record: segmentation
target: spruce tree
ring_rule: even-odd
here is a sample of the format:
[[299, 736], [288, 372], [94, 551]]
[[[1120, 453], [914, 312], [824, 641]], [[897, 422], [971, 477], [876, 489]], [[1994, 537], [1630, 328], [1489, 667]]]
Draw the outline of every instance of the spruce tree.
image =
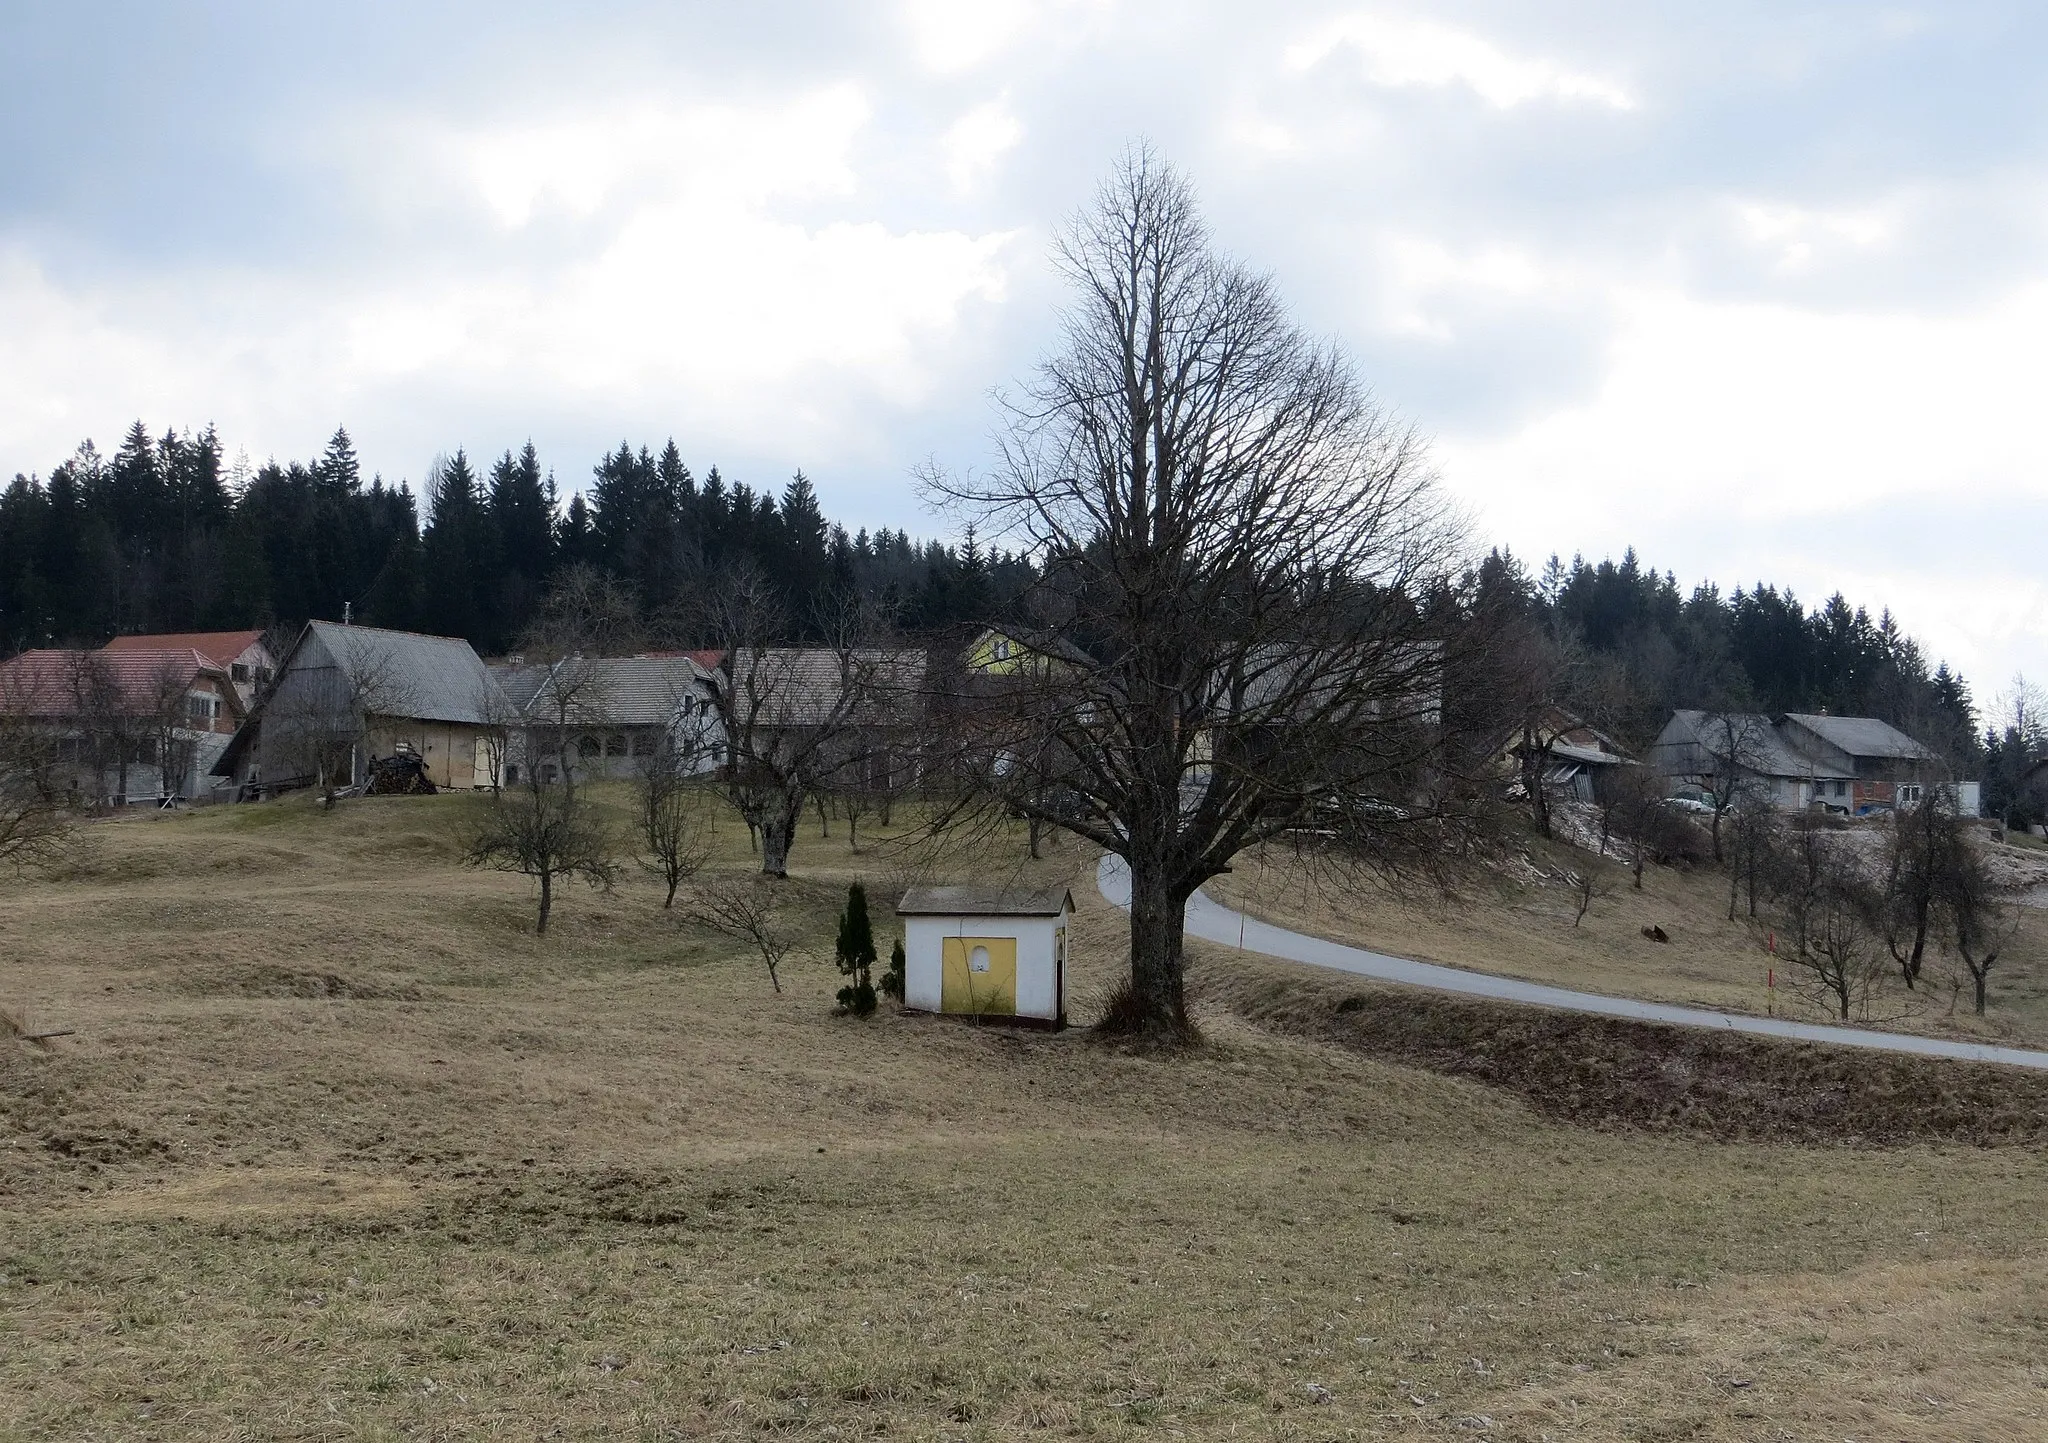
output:
[[850, 886], [846, 907], [839, 920], [834, 956], [840, 973], [851, 981], [839, 989], [837, 1000], [846, 1011], [857, 1016], [869, 1016], [876, 1010], [876, 992], [871, 979], [871, 969], [877, 960], [864, 887], [857, 882]]
[[490, 556], [479, 484], [461, 448], [437, 469], [430, 496], [430, 519], [422, 543], [425, 572], [425, 600], [428, 628], [438, 634], [463, 637], [479, 645], [487, 644], [487, 624], [481, 603], [482, 581], [489, 574]]
[[907, 962], [903, 941], [899, 936], [893, 943], [890, 962], [881, 984], [881, 991], [901, 1004], [905, 999], [907, 990]]

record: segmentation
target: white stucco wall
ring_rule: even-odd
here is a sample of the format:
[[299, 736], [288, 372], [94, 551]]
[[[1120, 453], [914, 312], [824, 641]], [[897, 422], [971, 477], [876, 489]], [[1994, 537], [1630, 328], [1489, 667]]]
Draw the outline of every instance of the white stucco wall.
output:
[[1069, 920], [1066, 914], [1056, 917], [905, 917], [906, 1006], [936, 1012], [942, 1003], [942, 943], [946, 937], [1009, 937], [1017, 939], [1017, 984], [1016, 1015], [1050, 1021], [1058, 1016], [1056, 936]]

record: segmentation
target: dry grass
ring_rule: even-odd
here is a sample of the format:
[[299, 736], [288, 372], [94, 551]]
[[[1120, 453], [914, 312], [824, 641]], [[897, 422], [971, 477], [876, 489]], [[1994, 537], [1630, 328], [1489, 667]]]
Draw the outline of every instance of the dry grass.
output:
[[[525, 883], [453, 866], [447, 800], [364, 801], [326, 815], [293, 803], [103, 826], [91, 865], [0, 893], [0, 998], [80, 1033], [47, 1051], [0, 1045], [0, 1437], [242, 1439], [1107, 1436], [2015, 1439], [2044, 1433], [2043, 1161], [2032, 1150], [1792, 1148], [1574, 1129], [1543, 1119], [1504, 1093], [1256, 1027], [1211, 1004], [1208, 1047], [1178, 1057], [887, 1014], [867, 1024], [833, 1017], [827, 915], [855, 874], [887, 896], [894, 862], [806, 836], [794, 859], [817, 943], [771, 996], [758, 961], [665, 919], [649, 885], [562, 897], [554, 936], [533, 939]], [[1115, 977], [1121, 922], [1077, 884], [1076, 993], [1099, 996]], [[1243, 964], [1198, 947], [1196, 970], [1218, 985]], [[727, 831], [724, 864], [744, 865], [744, 838]]]
[[[1278, 852], [1252, 857], [1208, 888], [1212, 895], [1274, 922], [1400, 956], [1608, 994], [1825, 1022], [1833, 1020], [1822, 1007], [1791, 992], [1782, 962], [1776, 965], [1776, 991], [1769, 986], [1774, 965], [1745, 916], [1729, 922], [1726, 876], [1712, 869], [1648, 868], [1639, 892], [1621, 864], [1565, 845], [1531, 840], [1513, 875], [1473, 880], [1448, 899], [1429, 889], [1310, 882]], [[1888, 1028], [2026, 1046], [2048, 1046], [2048, 911], [2022, 908], [2023, 931], [1992, 972], [1991, 1012], [1984, 1020], [1972, 1016], [1966, 979], [1947, 955], [1931, 951], [1926, 984], [1910, 994], [1889, 970], [1863, 1021]], [[1559, 874], [1590, 867], [1609, 889], [1576, 927], [1577, 896]], [[1649, 926], [1662, 928], [1671, 941], [1661, 944], [1642, 935]]]

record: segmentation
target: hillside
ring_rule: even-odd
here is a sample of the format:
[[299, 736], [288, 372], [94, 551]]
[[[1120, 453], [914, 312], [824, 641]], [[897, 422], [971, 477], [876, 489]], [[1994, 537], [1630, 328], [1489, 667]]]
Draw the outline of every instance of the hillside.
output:
[[[1279, 849], [1251, 856], [1207, 889], [1213, 896], [1280, 924], [1395, 955], [1606, 994], [1821, 1022], [1832, 1020], [1819, 1003], [1796, 992], [1797, 974], [1767, 952], [1768, 928], [1753, 928], [1743, 907], [1730, 922], [1727, 876], [1713, 867], [1649, 867], [1638, 892], [1627, 867], [1614, 857], [1528, 835], [1505, 873], [1470, 876], [1447, 896], [1425, 886], [1312, 880]], [[1862, 1020], [1877, 1027], [2025, 1046], [2048, 1046], [2048, 913], [2033, 905], [2020, 910], [2021, 930], [1993, 970], [1989, 1014], [1975, 1018], [1967, 979], [1947, 954], [1933, 952], [1922, 987], [1910, 994], [1890, 971]], [[2001, 883], [2023, 890], [2048, 877], [2047, 854], [2027, 847], [1991, 845]], [[1568, 879], [1590, 869], [1600, 890], [1583, 919], [1575, 922], [1579, 898]], [[1644, 928], [1662, 928], [1667, 943], [1645, 937]]]
[[[348, 802], [329, 815], [301, 800], [92, 826], [92, 854], [58, 880], [26, 879], [0, 893], [0, 1002], [72, 1037], [0, 1048], [0, 1435], [12, 1438], [675, 1438], [687, 1436], [1094, 1437], [2015, 1438], [2042, 1430], [2044, 1162], [2038, 1148], [1767, 1146], [1546, 1116], [1509, 1089], [1375, 1059], [1305, 1019], [1343, 1006], [1324, 981], [1199, 945], [1191, 951], [1209, 1044], [1185, 1056], [1130, 1055], [1075, 1033], [1026, 1035], [886, 1012], [867, 1024], [832, 1016], [828, 916], [854, 875], [893, 896], [903, 862], [806, 833], [792, 861], [812, 940], [774, 996], [756, 960], [674, 924], [647, 882], [563, 895], [548, 939], [533, 938], [524, 881], [457, 867], [450, 835], [459, 798]], [[1096, 997], [1116, 975], [1122, 921], [1076, 884], [1075, 992]], [[1069, 848], [1045, 865], [1086, 879], [1095, 859]], [[718, 865], [746, 867], [744, 835], [725, 830]], [[946, 865], [981, 874], [1022, 861], [997, 854]]]

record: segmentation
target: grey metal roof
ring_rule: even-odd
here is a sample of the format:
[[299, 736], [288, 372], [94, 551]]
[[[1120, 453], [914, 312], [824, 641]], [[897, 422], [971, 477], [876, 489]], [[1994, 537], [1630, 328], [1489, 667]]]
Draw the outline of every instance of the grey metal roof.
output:
[[1875, 718], [1787, 713], [1785, 719], [1809, 730], [1850, 756], [1905, 760], [1934, 760], [1931, 750], [1891, 725]]
[[895, 908], [898, 916], [1057, 916], [1071, 908], [1071, 894], [1065, 886], [1036, 889], [970, 885], [918, 886], [907, 890]]
[[1568, 761], [1591, 765], [1627, 766], [1635, 764], [1632, 758], [1604, 751], [1599, 748], [1564, 742], [1554, 742], [1547, 748], [1547, 755], [1561, 761]]
[[[1716, 757], [1726, 757], [1731, 749], [1727, 723], [1733, 725], [1742, 740], [1738, 748], [1741, 767], [1760, 776], [1794, 779], [1852, 779], [1854, 772], [1840, 769], [1791, 745], [1784, 732], [1763, 714], [1711, 713], [1695, 709], [1675, 710], [1673, 718], [1685, 734], [1683, 740]], [[1660, 736], [1659, 748], [1671, 745]]]
[[354, 676], [375, 676], [375, 685], [367, 687], [369, 707], [375, 714], [478, 725], [499, 725], [510, 715], [510, 704], [498, 682], [466, 640], [314, 620], [307, 629], [332, 658]]
[[548, 675], [549, 667], [519, 663], [501, 663], [490, 666], [491, 672], [497, 679], [509, 702], [523, 713]]
[[684, 698], [705, 696], [712, 685], [709, 673], [688, 655], [673, 655], [567, 659], [548, 671], [530, 690], [520, 709], [531, 714], [546, 714], [556, 686], [586, 682], [587, 705], [579, 707], [576, 721], [581, 725], [663, 726], [676, 716]]
[[[859, 649], [844, 653], [828, 648], [768, 648], [757, 651], [744, 649], [733, 651], [725, 670], [738, 695], [733, 705], [743, 715], [753, 706], [760, 723], [792, 727], [823, 725], [850, 711], [852, 720], [868, 724], [911, 721], [924, 699], [929, 656], [922, 650]], [[842, 707], [849, 683], [857, 690], [852, 707]]]

